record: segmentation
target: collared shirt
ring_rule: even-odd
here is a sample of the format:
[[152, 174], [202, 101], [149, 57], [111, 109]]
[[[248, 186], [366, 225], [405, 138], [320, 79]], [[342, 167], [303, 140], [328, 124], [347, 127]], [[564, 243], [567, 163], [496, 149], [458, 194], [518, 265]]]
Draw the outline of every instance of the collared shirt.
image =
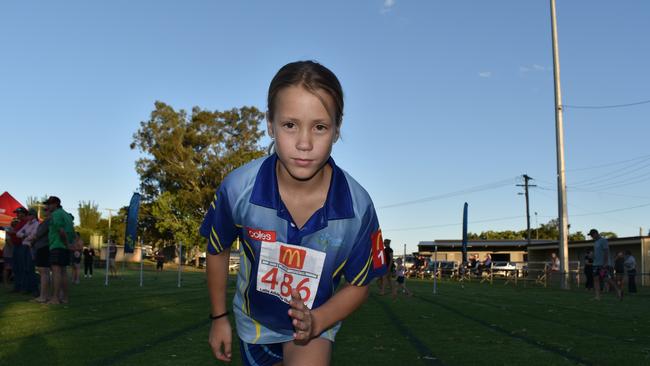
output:
[[[235, 170], [225, 178], [215, 195], [200, 230], [201, 234], [208, 239], [208, 252], [212, 255], [220, 253], [239, 238], [241, 245], [241, 264], [237, 282], [237, 290], [233, 304], [239, 336], [247, 343], [278, 343], [292, 340], [294, 329], [287, 313], [290, 289], [294, 288], [300, 293], [308, 307], [313, 309], [319, 307], [332, 297], [343, 275], [351, 285], [365, 286], [375, 277], [382, 275], [386, 270], [382, 238], [373, 204], [367, 192], [330, 158], [328, 162], [332, 168], [330, 187], [324, 205], [310, 217], [302, 228], [298, 228], [280, 197], [276, 174], [277, 154], [267, 157], [258, 159]], [[337, 325], [321, 335], [333, 341], [341, 324]]]
[[35, 235], [38, 228], [39, 222], [36, 218], [32, 218], [17, 232], [17, 236], [23, 240], [22, 244], [25, 245], [31, 246]]
[[[603, 237], [598, 238], [600, 239], [595, 240], [594, 245], [594, 253], [593, 258], [594, 256], [593, 265], [598, 266], [611, 265], [611, 255], [609, 255], [609, 248], [607, 239]], [[605, 264], [605, 253], [607, 253], [608, 260]]]
[[49, 240], [49, 246], [50, 250], [55, 249], [68, 249], [68, 243], [65, 243], [60, 236], [60, 228], [65, 231], [68, 242], [70, 243], [74, 240], [75, 236], [74, 228], [71, 215], [60, 207], [51, 213], [48, 236]]

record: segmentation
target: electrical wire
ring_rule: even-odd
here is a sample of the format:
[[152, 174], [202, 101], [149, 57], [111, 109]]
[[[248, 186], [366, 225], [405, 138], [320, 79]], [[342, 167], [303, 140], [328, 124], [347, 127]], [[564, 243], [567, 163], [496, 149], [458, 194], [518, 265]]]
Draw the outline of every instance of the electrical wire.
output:
[[569, 108], [572, 109], [605, 109], [620, 108], [640, 105], [645, 104], [650, 104], [650, 100], [642, 100], [642, 101], [630, 103], [623, 104], [609, 105], [589, 106], [571, 105], [562, 105], [563, 109]]
[[[423, 226], [415, 227], [411, 227], [392, 229], [383, 229], [382, 227], [382, 232], [407, 231], [410, 231], [427, 229], [443, 227], [460, 226], [464, 223], [461, 222], [459, 223], [442, 224]], [[472, 224], [490, 222], [504, 221], [516, 219], [520, 219], [523, 217], [520, 215], [516, 216], [504, 217], [499, 218], [469, 221], [468, 224]]]
[[[604, 182], [618, 178], [626, 175], [633, 174], [645, 168], [650, 167], [650, 163], [641, 166], [637, 166], [638, 164], [643, 163], [650, 160], [650, 156], [648, 159], [640, 160], [634, 163], [607, 173], [605, 173], [599, 176], [586, 179], [581, 181], [573, 182], [570, 185], [574, 187], [579, 186], [586, 186], [598, 184]], [[616, 175], [615, 173], [621, 173]]]
[[503, 180], [461, 190], [438, 195], [426, 197], [414, 200], [407, 201], [391, 204], [376, 207], [377, 210], [382, 209], [398, 207], [415, 204], [436, 200], [458, 196], [466, 194], [499, 188], [511, 185], [516, 178], [510, 178]]

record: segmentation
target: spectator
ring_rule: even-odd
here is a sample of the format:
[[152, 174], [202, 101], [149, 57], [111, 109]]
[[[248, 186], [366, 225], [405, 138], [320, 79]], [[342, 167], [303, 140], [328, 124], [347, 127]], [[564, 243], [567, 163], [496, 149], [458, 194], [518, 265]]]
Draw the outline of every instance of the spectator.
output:
[[622, 296], [623, 290], [623, 284], [625, 273], [625, 267], [624, 265], [625, 259], [624, 255], [622, 251], [620, 251], [615, 258], [614, 264], [615, 280], [617, 286], [620, 290]]
[[28, 255], [29, 249], [22, 244], [24, 238], [18, 236], [18, 232], [30, 221], [27, 217], [28, 212], [24, 207], [20, 207], [13, 211], [17, 216], [17, 222], [9, 233], [11, 240], [14, 245], [13, 249], [12, 268], [14, 279], [14, 285], [13, 292], [22, 292], [26, 290], [25, 273], [24, 265], [25, 263], [25, 256]]
[[628, 293], [636, 293], [637, 291], [635, 279], [636, 273], [636, 263], [635, 258], [632, 254], [630, 250], [625, 250], [625, 258], [624, 265], [627, 272], [628, 278]]
[[111, 241], [108, 248], [109, 248], [109, 268], [111, 277], [117, 278], [118, 275], [116, 267], [116, 260], [117, 248], [114, 242]]
[[95, 250], [91, 247], [87, 247], [87, 246], [83, 249], [84, 271], [84, 278], [92, 278], [93, 272], [93, 265], [95, 254]]
[[23, 292], [38, 296], [38, 287], [33, 258], [34, 254], [32, 246], [39, 223], [36, 210], [32, 208], [28, 210], [28, 212], [25, 217], [26, 224], [15, 234], [24, 241], [22, 244], [24, 253], [22, 263], [22, 268], [23, 272], [21, 278], [23, 282], [21, 286]]
[[486, 254], [484, 260], [479, 266], [479, 276], [482, 275], [484, 271], [490, 272], [492, 263], [491, 254], [487, 253]]
[[396, 300], [399, 292], [406, 293], [408, 297], [413, 295], [406, 286], [405, 281], [405, 267], [403, 263], [402, 258], [397, 258], [395, 262], [396, 264], [396, 279], [397, 285], [393, 289], [392, 295], [394, 300]]
[[616, 285], [616, 284], [612, 279], [610, 270], [611, 264], [611, 260], [609, 254], [609, 248], [607, 239], [601, 236], [596, 229], [591, 229], [588, 234], [590, 236], [594, 239], [594, 261], [593, 265], [594, 271], [594, 278], [595, 300], [600, 300], [601, 289], [600, 285], [605, 282], [616, 289], [617, 296], [622, 299], [622, 292]]
[[73, 243], [70, 249], [71, 255], [72, 277], [72, 283], [76, 284], [80, 284], [80, 269], [83, 246], [84, 246], [83, 240], [78, 232], [75, 232], [75, 238]]
[[390, 247], [391, 239], [384, 239], [383, 243], [384, 245], [384, 256], [388, 270], [384, 275], [380, 277], [379, 281], [380, 285], [380, 295], [385, 295], [385, 288], [387, 284], [392, 294], [393, 291], [392, 274], [394, 270], [393, 255], [393, 251]]
[[593, 261], [593, 253], [592, 251], [588, 251], [584, 259], [584, 272], [586, 279], [586, 284], [585, 286], [587, 290], [593, 290], [594, 286], [594, 282]]
[[3, 282], [5, 287], [10, 287], [11, 278], [13, 275], [13, 270], [12, 266], [13, 262], [13, 255], [15, 246], [12, 240], [11, 232], [15, 230], [18, 220], [14, 219], [9, 226], [5, 230], [7, 234], [3, 251], [3, 258], [4, 262], [3, 271]]
[[162, 272], [163, 270], [164, 262], [165, 258], [161, 251], [157, 251], [156, 254], [155, 259], [156, 257], [156, 271], [158, 272]]
[[49, 243], [48, 235], [49, 233], [50, 218], [47, 207], [43, 209], [44, 220], [39, 225], [37, 229], [32, 243], [35, 254], [35, 265], [38, 271], [40, 278], [40, 294], [33, 301], [41, 303], [46, 303], [50, 298], [49, 294], [50, 276]]
[[68, 282], [66, 269], [70, 261], [69, 245], [71, 245], [75, 235], [71, 215], [62, 208], [60, 198], [51, 195], [44, 203], [47, 206], [51, 216], [48, 233], [50, 253], [50, 261], [53, 280], [53, 295], [47, 304], [58, 304], [69, 302]]

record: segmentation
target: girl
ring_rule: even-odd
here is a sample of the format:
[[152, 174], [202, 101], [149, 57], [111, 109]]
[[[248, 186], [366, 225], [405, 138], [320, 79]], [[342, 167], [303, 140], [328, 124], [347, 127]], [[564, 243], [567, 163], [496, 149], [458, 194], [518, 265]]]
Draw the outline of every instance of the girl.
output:
[[397, 300], [398, 293], [400, 292], [405, 293], [408, 297], [412, 296], [411, 291], [406, 287], [405, 280], [405, 271], [406, 269], [403, 263], [402, 258], [397, 258], [395, 262], [396, 262], [396, 279], [397, 285], [394, 289], [392, 294], [393, 300]]
[[[275, 145], [275, 153], [238, 168], [225, 178], [218, 189], [201, 226], [201, 234], [208, 239], [207, 282], [211, 303], [209, 343], [216, 358], [223, 361], [231, 361], [232, 332], [226, 307], [226, 287], [231, 243], [239, 238], [241, 245], [241, 263], [233, 306], [242, 359], [245, 365], [328, 365], [333, 343], [341, 322], [364, 302], [368, 294], [368, 282], [386, 271], [381, 234], [373, 205], [366, 191], [353, 179], [336, 165], [330, 155], [333, 145], [339, 136], [343, 112], [343, 94], [339, 81], [329, 69], [313, 61], [301, 61], [288, 64], [281, 68], [271, 82], [268, 95], [267, 130]], [[348, 284], [336, 291], [342, 275]]]

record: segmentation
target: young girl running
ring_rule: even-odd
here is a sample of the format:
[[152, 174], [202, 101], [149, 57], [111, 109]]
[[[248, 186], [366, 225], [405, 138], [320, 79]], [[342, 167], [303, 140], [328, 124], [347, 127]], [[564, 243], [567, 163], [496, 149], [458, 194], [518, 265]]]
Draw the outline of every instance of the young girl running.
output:
[[[301, 61], [288, 64], [281, 68], [271, 82], [268, 95], [267, 127], [276, 151], [269, 156], [251, 162], [235, 170], [225, 178], [218, 189], [201, 226], [201, 234], [208, 239], [207, 282], [211, 303], [209, 343], [216, 358], [223, 361], [231, 361], [232, 331], [226, 306], [226, 293], [230, 245], [239, 237], [241, 245], [241, 263], [233, 306], [242, 359], [245, 365], [329, 365], [333, 342], [343, 320], [358, 308], [367, 298], [369, 282], [386, 271], [381, 234], [373, 204], [366, 191], [334, 162], [330, 155], [333, 145], [339, 136], [343, 113], [343, 94], [339, 81], [329, 69], [313, 61]], [[337, 291], [341, 276], [345, 277], [346, 285]]]

